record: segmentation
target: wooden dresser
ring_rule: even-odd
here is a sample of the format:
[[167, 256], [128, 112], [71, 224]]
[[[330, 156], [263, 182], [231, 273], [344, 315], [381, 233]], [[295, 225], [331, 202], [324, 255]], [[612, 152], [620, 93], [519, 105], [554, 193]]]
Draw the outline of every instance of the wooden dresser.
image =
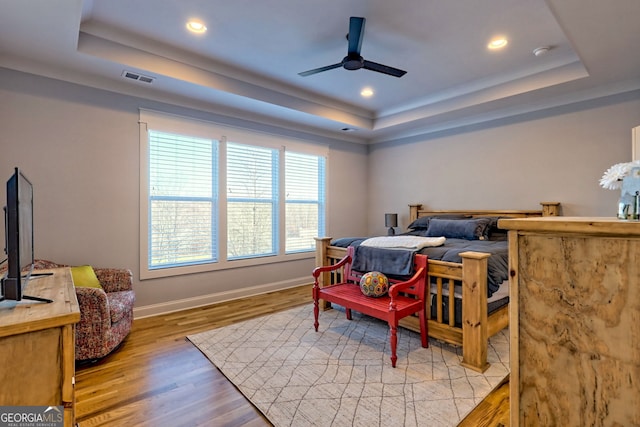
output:
[[510, 380], [510, 408], [511, 426], [625, 426], [640, 425], [640, 223], [620, 220], [613, 218], [552, 217], [535, 219], [500, 219], [499, 227], [508, 229], [511, 283], [510, 340], [511, 375]]
[[29, 282], [24, 294], [51, 299], [53, 303], [32, 302], [28, 300], [0, 302], [0, 402], [1, 406], [64, 406], [64, 426], [75, 426], [75, 400], [74, 393], [75, 371], [75, 347], [74, 324], [80, 320], [80, 312], [69, 268], [62, 268], [48, 271], [54, 272], [52, 276], [34, 278]]

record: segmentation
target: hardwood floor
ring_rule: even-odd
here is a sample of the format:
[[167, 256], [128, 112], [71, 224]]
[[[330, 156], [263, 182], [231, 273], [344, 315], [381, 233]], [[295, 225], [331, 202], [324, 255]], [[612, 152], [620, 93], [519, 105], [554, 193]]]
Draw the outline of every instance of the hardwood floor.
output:
[[479, 426], [494, 427], [506, 427], [510, 425], [509, 398], [509, 382], [507, 378], [464, 419], [459, 423], [458, 427], [475, 427]]
[[[76, 369], [76, 417], [80, 427], [99, 426], [151, 426], [155, 427], [204, 426], [267, 426], [271, 425], [241, 394], [196, 347], [186, 340], [187, 335], [227, 325], [235, 322], [311, 302], [311, 286], [303, 286], [297, 288], [164, 315], [135, 320], [132, 331], [119, 349], [104, 359], [93, 364], [78, 365]], [[508, 426], [508, 383], [497, 390], [459, 425], [465, 426]]]

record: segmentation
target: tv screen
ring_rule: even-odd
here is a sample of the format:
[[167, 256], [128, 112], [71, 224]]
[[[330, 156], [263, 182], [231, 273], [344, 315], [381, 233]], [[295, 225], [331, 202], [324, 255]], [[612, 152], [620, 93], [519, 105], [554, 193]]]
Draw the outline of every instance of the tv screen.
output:
[[2, 282], [2, 299], [6, 299], [20, 301], [23, 296], [22, 292], [30, 277], [34, 261], [33, 218], [33, 187], [31, 183], [19, 169], [15, 167], [15, 172], [9, 179], [6, 186], [7, 196], [7, 203], [5, 207], [5, 249], [8, 264], [6, 275]]

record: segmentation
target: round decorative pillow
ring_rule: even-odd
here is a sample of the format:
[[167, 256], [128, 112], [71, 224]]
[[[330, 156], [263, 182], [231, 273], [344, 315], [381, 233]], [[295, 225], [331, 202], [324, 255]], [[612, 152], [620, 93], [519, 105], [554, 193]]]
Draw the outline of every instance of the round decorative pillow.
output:
[[361, 277], [360, 283], [360, 287], [363, 294], [367, 296], [374, 297], [379, 297], [383, 296], [388, 293], [389, 283], [388, 278], [383, 274], [377, 271], [373, 271], [365, 274]]

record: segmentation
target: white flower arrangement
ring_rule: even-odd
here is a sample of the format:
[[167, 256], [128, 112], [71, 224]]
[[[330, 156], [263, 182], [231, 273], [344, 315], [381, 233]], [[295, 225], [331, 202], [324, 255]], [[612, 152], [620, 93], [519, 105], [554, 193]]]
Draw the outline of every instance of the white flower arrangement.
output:
[[640, 160], [635, 160], [635, 161], [624, 163], [619, 163], [614, 165], [607, 169], [600, 180], [600, 186], [606, 189], [617, 190], [622, 189], [622, 181], [631, 171], [635, 167], [640, 167]]

